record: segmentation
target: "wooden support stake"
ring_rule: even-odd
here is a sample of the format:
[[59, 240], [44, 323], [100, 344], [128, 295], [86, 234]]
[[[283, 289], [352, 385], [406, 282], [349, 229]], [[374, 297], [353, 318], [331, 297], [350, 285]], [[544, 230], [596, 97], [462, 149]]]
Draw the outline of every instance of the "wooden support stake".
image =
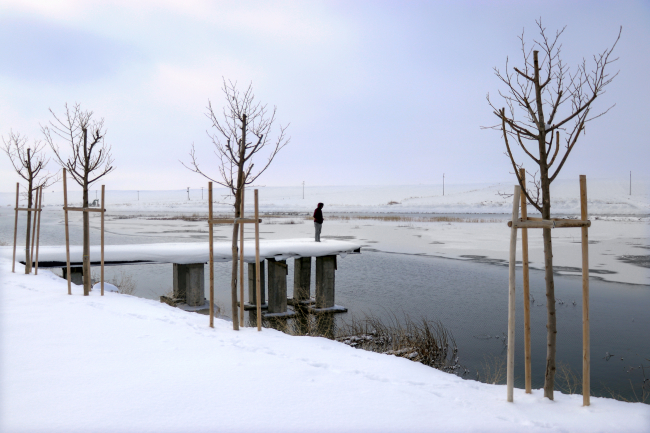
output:
[[64, 201], [65, 230], [66, 242], [66, 255], [67, 273], [68, 291], [68, 295], [71, 295], [71, 276], [70, 259], [69, 236], [68, 212], [67, 207], [67, 186], [66, 169], [63, 169], [63, 179]]
[[39, 207], [37, 224], [36, 229], [36, 240], [35, 263], [35, 275], [39, 274], [38, 273], [38, 259], [39, 255], [40, 233], [40, 227], [42, 208], [43, 187], [41, 185], [39, 195]]
[[[239, 284], [240, 288], [239, 292], [240, 304], [239, 319], [240, 327], [244, 327], [244, 224], [239, 224], [240, 232], [240, 241], [239, 274], [240, 272], [239, 280]], [[241, 195], [240, 214], [243, 219], [244, 216], [244, 194], [245, 190], [242, 184]]]
[[101, 209], [88, 208], [78, 207], [68, 207], [66, 206], [65, 210], [72, 211], [92, 212], [105, 212], [105, 210], [103, 207], [103, 205]]
[[[508, 329], [507, 352], [507, 402], [513, 402], [514, 382], [514, 365], [515, 343], [515, 274], [516, 255], [517, 227], [512, 227], [511, 231], [510, 246], [509, 269], [509, 287], [508, 310]], [[520, 197], [520, 187], [518, 184], [514, 189], [512, 216], [512, 221], [516, 221], [518, 216]]]
[[258, 189], [254, 189], [254, 201], [255, 221], [256, 219], [255, 228], [255, 244], [256, 266], [256, 294], [257, 326], [257, 330], [261, 332], [261, 304], [260, 261], [259, 238], [259, 216], [258, 193]]
[[251, 218], [218, 218], [216, 219], [210, 219], [208, 220], [208, 224], [232, 224], [239, 223], [237, 224], [248, 223], [254, 223], [258, 222], [260, 223], [263, 221], [260, 219], [256, 220]]
[[[528, 245], [528, 239], [527, 228], [522, 228], [522, 253], [523, 275], [523, 291], [524, 313], [524, 335], [525, 357], [525, 393], [532, 393], [531, 376], [531, 352], [530, 329], [530, 304], [529, 281], [529, 268]], [[521, 194], [521, 220], [527, 220], [527, 199], [525, 194]], [[520, 176], [525, 186], [525, 168], [520, 168]]]
[[[582, 301], [583, 323], [583, 371], [582, 375], [583, 383], [583, 406], [590, 406], [590, 337], [589, 314], [589, 273], [588, 242], [588, 227], [581, 227], [582, 241], [582, 280], [583, 292]], [[588, 216], [587, 207], [587, 192], [586, 175], [580, 175], [580, 188], [581, 220], [587, 220]]]
[[34, 207], [35, 209], [32, 226], [32, 239], [29, 256], [30, 260], [30, 269], [31, 269], [34, 258], [35, 249], [36, 227], [39, 204], [39, 195], [40, 187], [37, 187], [35, 192], [34, 203]]
[[101, 200], [101, 207], [102, 211], [101, 214], [101, 272], [100, 270], [101, 276], [101, 296], [104, 296], [104, 225], [105, 203], [105, 185], [102, 185]]
[[19, 183], [17, 183], [16, 186], [16, 199], [15, 216], [14, 237], [13, 250], [12, 273], [15, 273], [16, 249], [17, 239], [17, 229], [18, 217], [19, 195]]
[[[209, 326], [214, 329], [214, 264], [213, 241], [213, 225], [208, 223], [209, 229], [209, 279], [210, 283], [209, 294], [210, 303], [209, 310], [210, 313]], [[208, 185], [209, 207], [209, 221], [213, 220], [213, 197], [212, 182], [209, 182]]]

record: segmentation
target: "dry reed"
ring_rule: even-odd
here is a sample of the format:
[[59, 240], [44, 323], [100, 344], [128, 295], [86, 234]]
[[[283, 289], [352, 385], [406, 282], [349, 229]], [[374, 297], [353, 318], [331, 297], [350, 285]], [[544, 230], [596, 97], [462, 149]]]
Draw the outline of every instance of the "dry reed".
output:
[[[354, 220], [392, 222], [417, 223], [442, 222], [475, 223], [497, 223], [505, 221], [499, 218], [478, 218], [464, 217], [442, 216], [410, 216], [388, 215], [371, 215], [373, 216], [363, 215], [344, 216], [338, 215], [330, 215], [327, 220], [336, 221], [349, 221]], [[310, 220], [312, 217], [305, 217], [306, 220]]]

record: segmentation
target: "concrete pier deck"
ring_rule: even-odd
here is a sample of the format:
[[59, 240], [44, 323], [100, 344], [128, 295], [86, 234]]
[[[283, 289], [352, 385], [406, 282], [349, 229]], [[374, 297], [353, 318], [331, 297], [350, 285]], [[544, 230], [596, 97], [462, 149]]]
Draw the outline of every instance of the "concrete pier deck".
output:
[[[209, 246], [207, 242], [198, 242], [194, 243], [164, 243], [121, 245], [105, 245], [105, 266], [136, 264], [171, 263], [184, 264], [207, 263], [209, 258]], [[352, 242], [328, 239], [324, 239], [320, 242], [316, 242], [311, 238], [299, 238], [297, 239], [271, 240], [260, 240], [260, 260], [267, 259], [282, 261], [290, 258], [309, 257], [317, 257], [335, 255], [345, 255], [360, 252], [361, 245]], [[60, 246], [41, 246], [39, 250], [39, 268], [66, 267], [66, 258], [65, 245]], [[232, 257], [231, 242], [214, 242], [214, 262], [222, 262], [231, 261]], [[245, 240], [244, 245], [244, 261], [248, 263], [255, 263], [255, 246], [253, 240]], [[77, 267], [82, 265], [82, 246], [70, 246], [71, 267]], [[100, 247], [93, 245], [90, 252], [91, 265], [96, 266], [100, 264]], [[0, 255], [11, 259], [12, 249], [8, 247], [0, 248]], [[24, 250], [21, 257], [17, 250], [17, 260], [24, 264]]]

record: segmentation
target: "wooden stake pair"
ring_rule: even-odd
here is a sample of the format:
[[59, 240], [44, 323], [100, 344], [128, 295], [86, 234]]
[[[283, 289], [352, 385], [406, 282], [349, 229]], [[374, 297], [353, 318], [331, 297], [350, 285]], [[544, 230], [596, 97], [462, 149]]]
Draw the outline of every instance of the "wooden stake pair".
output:
[[[14, 231], [13, 255], [12, 268], [12, 273], [15, 273], [16, 250], [17, 238], [18, 212], [21, 211], [33, 211], [34, 213], [33, 224], [30, 224], [33, 228], [31, 247], [26, 245], [25, 249], [29, 251], [29, 257], [25, 256], [25, 267], [31, 266], [31, 263], [28, 266], [28, 261], [33, 262], [35, 258], [35, 275], [37, 275], [38, 269], [38, 257], [40, 234], [40, 225], [42, 205], [42, 186], [36, 188], [36, 194], [34, 208], [19, 208], [19, 183], [17, 183], [16, 192], [15, 222]], [[27, 224], [29, 225], [30, 221], [28, 220]]]
[[214, 262], [213, 239], [213, 224], [229, 224], [240, 223], [240, 279], [240, 326], [244, 327], [244, 280], [243, 276], [244, 242], [244, 223], [255, 223], [255, 244], [256, 266], [257, 329], [261, 332], [261, 294], [260, 271], [259, 238], [259, 223], [262, 221], [259, 219], [258, 190], [254, 189], [254, 201], [255, 215], [254, 219], [248, 219], [244, 218], [244, 191], [242, 190], [241, 210], [240, 212], [241, 218], [213, 219], [213, 203], [212, 182], [208, 182], [209, 208], [209, 216], [208, 220], [209, 230], [209, 247], [210, 297], [210, 317], [209, 326], [214, 328]]
[[105, 206], [105, 185], [102, 185], [101, 200], [101, 209], [68, 207], [67, 202], [67, 181], [66, 170], [64, 167], [63, 172], [64, 211], [65, 219], [66, 254], [67, 273], [68, 291], [68, 295], [71, 295], [71, 277], [70, 254], [69, 232], [68, 211], [95, 212], [101, 212], [101, 275], [100, 279], [101, 283], [101, 296], [104, 296], [104, 215], [106, 211]]
[[[508, 337], [507, 360], [507, 402], [513, 402], [514, 376], [515, 310], [515, 276], [517, 229], [522, 229], [522, 248], [524, 295], [524, 333], [525, 355], [525, 380], [526, 394], [531, 392], [530, 320], [529, 274], [528, 259], [528, 228], [549, 228], [580, 227], [582, 234], [582, 284], [583, 288], [582, 299], [583, 327], [583, 406], [590, 406], [590, 341], [589, 318], [589, 279], [588, 256], [588, 228], [592, 223], [588, 220], [587, 203], [587, 193], [586, 176], [580, 174], [580, 187], [581, 221], [556, 219], [546, 220], [527, 217], [526, 199], [518, 185], [514, 189], [512, 220], [508, 224], [511, 228], [509, 267]], [[518, 216], [520, 201], [521, 201], [522, 219]], [[522, 168], [520, 172], [523, 181], [526, 172]]]

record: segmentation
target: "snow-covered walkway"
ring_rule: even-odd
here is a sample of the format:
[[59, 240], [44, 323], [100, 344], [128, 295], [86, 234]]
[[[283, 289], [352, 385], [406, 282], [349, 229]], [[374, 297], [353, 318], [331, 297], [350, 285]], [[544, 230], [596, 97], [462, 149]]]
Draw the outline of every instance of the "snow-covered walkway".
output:
[[488, 385], [457, 377], [401, 358], [358, 350], [323, 338], [295, 337], [266, 329], [259, 333], [250, 327], [235, 333], [229, 323], [218, 319], [211, 330], [206, 316], [185, 312], [154, 301], [113, 293], [83, 297], [79, 285], [68, 297], [65, 281], [42, 269], [39, 276], [10, 273], [10, 262], [0, 258], [0, 432], [87, 432], [314, 431], [505, 432], [650, 432], [650, 406], [592, 397], [592, 407], [581, 407], [582, 397], [557, 394], [554, 402], [543, 399], [540, 389], [529, 395], [515, 389], [515, 403], [507, 403], [505, 385]]
[[[194, 242], [190, 243], [167, 243], [147, 244], [105, 245], [105, 261], [109, 263], [178, 263], [182, 264], [205, 263], [209, 261], [209, 242]], [[261, 260], [268, 258], [279, 260], [301, 257], [317, 257], [331, 255], [345, 255], [359, 252], [361, 245], [356, 243], [338, 240], [324, 239], [320, 242], [315, 242], [313, 238], [260, 240], [260, 256]], [[66, 260], [65, 244], [56, 246], [40, 246], [39, 251], [39, 267], [46, 267], [54, 263], [65, 264]], [[214, 262], [223, 262], [232, 260], [232, 242], [213, 242]], [[255, 262], [255, 242], [249, 240], [244, 242], [244, 261], [251, 263]], [[83, 246], [73, 245], [70, 248], [70, 262], [79, 264], [82, 262]], [[101, 261], [100, 245], [91, 245], [90, 258], [93, 263]], [[12, 247], [0, 247], [0, 256], [11, 260], [13, 252]], [[24, 263], [25, 253], [23, 248], [17, 248], [17, 261]]]

